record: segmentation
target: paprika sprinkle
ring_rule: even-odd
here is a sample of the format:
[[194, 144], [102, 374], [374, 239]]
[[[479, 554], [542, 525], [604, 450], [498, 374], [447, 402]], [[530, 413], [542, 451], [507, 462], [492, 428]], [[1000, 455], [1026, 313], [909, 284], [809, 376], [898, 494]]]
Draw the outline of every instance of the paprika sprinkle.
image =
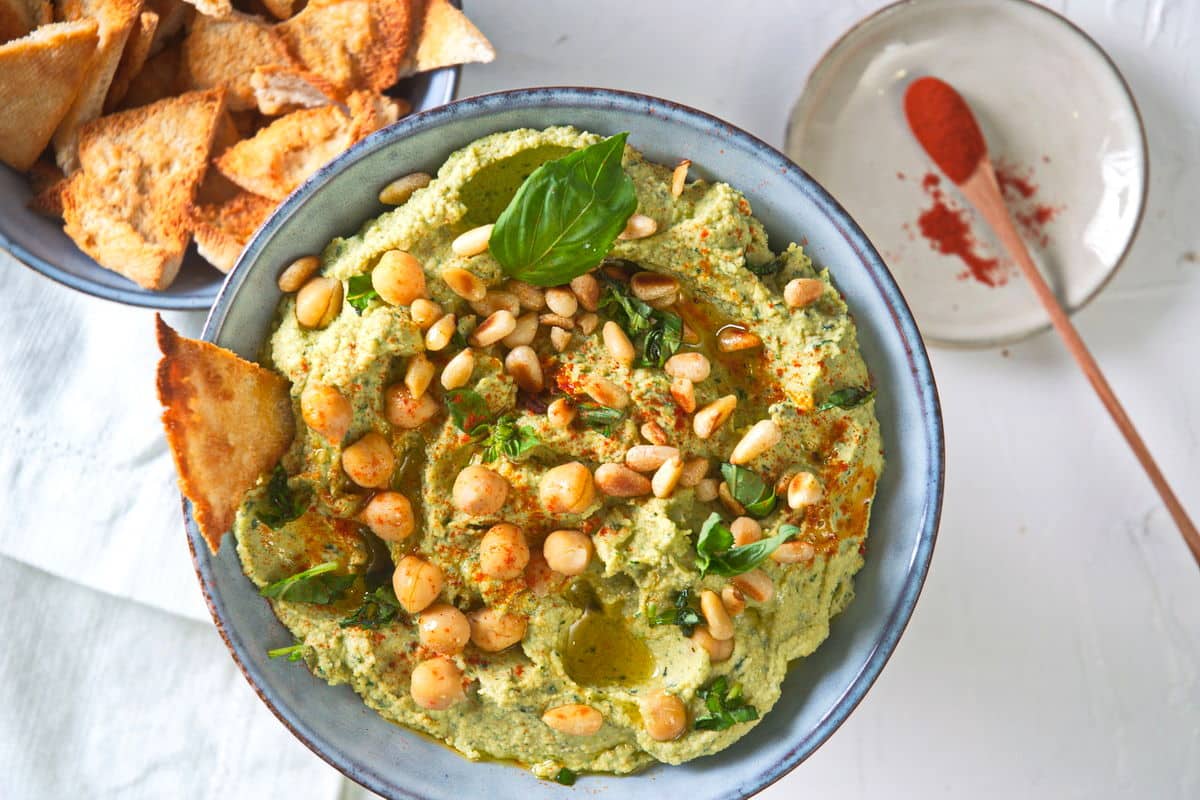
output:
[[905, 114], [914, 136], [942, 171], [955, 183], [960, 185], [968, 179], [987, 152], [985, 140], [968, 106], [959, 94], [947, 83], [932, 77], [922, 77], [913, 82], [906, 91], [904, 101]]

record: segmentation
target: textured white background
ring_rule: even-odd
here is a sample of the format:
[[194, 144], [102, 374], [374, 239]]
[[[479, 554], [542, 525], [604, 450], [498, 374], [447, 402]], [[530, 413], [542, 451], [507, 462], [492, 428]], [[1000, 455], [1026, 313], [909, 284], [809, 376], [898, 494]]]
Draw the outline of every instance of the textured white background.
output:
[[[1192, 798], [1200, 796], [1200, 575], [1124, 444], [1057, 341], [1046, 334], [1007, 351], [932, 352], [946, 415], [948, 464], [945, 512], [931, 575], [907, 634], [865, 702], [824, 747], [763, 797], [881, 798]], [[334, 797], [360, 794], [289, 737], [242, 681], [205, 615], [187, 557], [151, 388], [154, 362], [150, 314], [82, 297], [26, 272], [0, 255], [0, 403], [9, 432], [0, 460], [0, 786], [2, 797]], [[1200, 516], [1200, 111], [1200, 3], [1195, 0], [1051, 2], [1096, 38], [1126, 73], [1146, 118], [1152, 162], [1148, 213], [1125, 269], [1076, 321], [1187, 507]], [[880, 2], [477, 3], [467, 8], [502, 53], [494, 65], [465, 69], [461, 94], [557, 83], [603, 85], [655, 93], [709, 110], [779, 145], [790, 106], [823, 48]], [[176, 314], [168, 321], [195, 333], [201, 316]]]

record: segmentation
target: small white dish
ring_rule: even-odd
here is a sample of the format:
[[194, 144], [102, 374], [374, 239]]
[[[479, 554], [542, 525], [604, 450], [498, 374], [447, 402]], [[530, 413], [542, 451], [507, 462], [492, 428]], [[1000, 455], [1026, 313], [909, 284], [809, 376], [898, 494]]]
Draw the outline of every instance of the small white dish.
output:
[[[903, 0], [861, 21], [832, 46], [814, 69], [792, 113], [786, 137], [786, 153], [838, 197], [880, 251], [909, 302], [925, 339], [936, 344], [981, 347], [1016, 341], [1049, 327], [1044, 311], [990, 231], [944, 176], [935, 187], [925, 177], [938, 171], [910, 134], [902, 109], [903, 91], [913, 79], [930, 74], [951, 83], [973, 107], [1001, 176], [1011, 178], [1006, 193], [1035, 259], [1069, 311], [1085, 305], [1112, 276], [1131, 244], [1143, 213], [1148, 171], [1144, 129], [1135, 103], [1118, 69], [1093, 40], [1060, 15], [1025, 0]], [[972, 253], [986, 263], [975, 270], [995, 286], [978, 279], [959, 255], [942, 252], [922, 231], [921, 216], [936, 207], [936, 213], [954, 215], [966, 222], [974, 238]]]

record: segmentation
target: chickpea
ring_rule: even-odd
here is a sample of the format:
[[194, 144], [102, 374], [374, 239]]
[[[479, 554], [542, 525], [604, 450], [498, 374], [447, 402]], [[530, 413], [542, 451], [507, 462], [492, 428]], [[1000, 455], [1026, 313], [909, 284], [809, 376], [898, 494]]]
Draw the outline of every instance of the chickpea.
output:
[[504, 613], [493, 608], [483, 608], [468, 614], [471, 641], [480, 649], [486, 652], [499, 652], [519, 642], [524, 638], [527, 628], [527, 620], [522, 616]]
[[422, 645], [443, 655], [454, 655], [461, 653], [470, 638], [470, 627], [467, 617], [458, 608], [446, 603], [438, 603], [430, 606], [420, 613], [418, 621], [418, 635]]
[[385, 252], [371, 274], [372, 286], [382, 299], [391, 305], [406, 306], [426, 295], [426, 281], [422, 265], [413, 255], [401, 250], [390, 250]]
[[384, 409], [387, 420], [393, 425], [402, 429], [415, 429], [434, 417], [440, 409], [438, 402], [427, 392], [423, 393], [420, 398], [414, 398], [408, 387], [401, 382], [388, 387], [384, 393]]
[[306, 425], [334, 444], [340, 444], [350, 427], [353, 415], [351, 404], [339, 391], [332, 386], [310, 382], [306, 386], [300, 397], [301, 414]]
[[734, 642], [732, 638], [725, 640], [719, 640], [715, 638], [704, 628], [700, 627], [695, 630], [690, 638], [693, 643], [708, 654], [711, 663], [718, 663], [727, 660], [732, 654], [734, 647]]
[[341, 311], [343, 296], [343, 287], [339, 280], [328, 277], [316, 277], [309, 280], [299, 291], [296, 297], [295, 312], [297, 320], [302, 327], [312, 329], [321, 329], [327, 327]]
[[593, 707], [581, 704], [568, 704], [548, 709], [542, 716], [543, 722], [556, 731], [563, 734], [574, 736], [587, 736], [595, 734], [603, 725], [604, 719], [602, 713]]
[[489, 529], [484, 535], [479, 546], [480, 569], [486, 575], [493, 578], [505, 580], [515, 578], [522, 574], [530, 559], [530, 551], [524, 535], [517, 526], [509, 523], [501, 523]]
[[360, 518], [376, 536], [387, 541], [402, 541], [414, 532], [415, 520], [412, 507], [406, 496], [398, 492], [384, 491], [374, 495], [360, 514]]
[[543, 545], [543, 554], [551, 569], [563, 575], [572, 576], [581, 574], [586, 570], [594, 552], [594, 546], [590, 537], [580, 531], [570, 530], [557, 530], [547, 536]]
[[647, 732], [653, 740], [664, 742], [676, 739], [686, 730], [688, 716], [686, 707], [678, 697], [661, 690], [653, 690], [642, 699], [640, 706], [641, 714]]
[[351, 479], [358, 485], [365, 488], [383, 488], [389, 484], [395, 467], [395, 458], [390, 444], [384, 436], [376, 432], [370, 432], [343, 450], [341, 457], [342, 468]]
[[410, 614], [416, 614], [431, 605], [441, 591], [444, 584], [443, 573], [439, 567], [417, 556], [409, 555], [401, 559], [393, 575], [393, 588], [402, 607]]
[[480, 465], [471, 465], [462, 470], [456, 478], [452, 491], [453, 504], [459, 510], [472, 516], [483, 516], [497, 513], [504, 505], [510, 487], [506, 479], [490, 469]]
[[449, 658], [437, 657], [419, 663], [412, 672], [410, 684], [410, 694], [417, 705], [427, 710], [439, 711], [448, 709], [465, 699], [465, 692], [463, 686], [463, 673]]
[[595, 501], [595, 487], [592, 474], [585, 465], [579, 462], [569, 462], [549, 469], [543, 476], [539, 488], [539, 496], [542, 506], [549, 512], [559, 514], [581, 514]]
[[555, 589], [562, 579], [560, 575], [554, 572], [550, 567], [540, 549], [531, 550], [529, 561], [524, 572], [526, 584], [530, 591], [536, 596], [541, 597], [545, 596]]

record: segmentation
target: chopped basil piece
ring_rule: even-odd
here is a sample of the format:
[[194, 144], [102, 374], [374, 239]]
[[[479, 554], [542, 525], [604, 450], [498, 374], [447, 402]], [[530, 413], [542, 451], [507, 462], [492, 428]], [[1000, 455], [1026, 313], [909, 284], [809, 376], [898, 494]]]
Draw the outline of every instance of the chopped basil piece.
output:
[[598, 431], [607, 437], [611, 435], [616, 427], [624, 418], [624, 412], [620, 410], [590, 402], [582, 402], [577, 405], [578, 418], [588, 427]]
[[769, 485], [758, 475], [752, 471], [736, 465], [723, 463], [720, 468], [723, 477], [728, 485], [731, 496], [744, 507], [749, 516], [760, 519], [770, 514], [775, 508], [777, 500], [773, 487]]
[[484, 441], [483, 462], [488, 463], [498, 460], [502, 456], [514, 461], [539, 444], [539, 439], [531, 426], [517, 424], [518, 417], [514, 414], [507, 414], [498, 419], [490, 428]]
[[371, 300], [379, 296], [373, 285], [371, 274], [362, 274], [350, 277], [347, 282], [346, 302], [354, 308], [357, 314], [361, 315]]
[[746, 269], [758, 276], [763, 277], [776, 274], [784, 267], [784, 258], [782, 254], [760, 264], [751, 264], [748, 259], [745, 263]]
[[267, 650], [267, 656], [272, 659], [286, 657], [289, 662], [295, 662], [301, 660], [304, 655], [305, 645], [301, 642], [297, 642], [295, 645]]
[[276, 529], [302, 515], [307, 509], [311, 498], [307, 491], [294, 491], [289, 487], [287, 474], [281, 465], [277, 465], [267, 486], [265, 497], [254, 504], [254, 515], [257, 522], [271, 529]]
[[356, 627], [367, 629], [374, 629], [380, 626], [394, 621], [400, 613], [400, 605], [391, 584], [384, 584], [364, 596], [362, 605], [350, 615], [339, 622], [341, 628]]
[[636, 346], [639, 356], [634, 365], [641, 367], [661, 368], [669, 358], [678, 351], [682, 343], [682, 318], [673, 312], [656, 309], [632, 295], [626, 285], [605, 276], [606, 289], [599, 307], [620, 326]]
[[735, 724], [754, 720], [758, 718], [758, 710], [753, 706], [747, 704], [742, 692], [741, 684], [735, 684], [730, 688], [726, 676], [719, 676], [706, 687], [697, 690], [697, 696], [704, 700], [708, 715], [697, 718], [694, 725], [695, 729], [719, 731], [728, 729]]
[[553, 780], [558, 783], [565, 786], [573, 786], [578, 778], [577, 774], [573, 771], [567, 768], [563, 767], [555, 775]]
[[489, 424], [491, 413], [484, 399], [479, 393], [469, 389], [455, 389], [446, 393], [444, 397], [452, 422], [460, 431], [473, 435], [481, 433], [480, 428]]
[[489, 239], [489, 252], [501, 265], [506, 275], [540, 286], [553, 286], [563, 284], [597, 266], [610, 249], [637, 207], [637, 197], [632, 179], [624, 171], [621, 162], [628, 133], [622, 133], [557, 159], [543, 163], [524, 182], [497, 220]]
[[648, 623], [652, 626], [667, 625], [679, 625], [684, 636], [691, 636], [697, 626], [703, 623], [703, 618], [695, 605], [691, 588], [686, 588], [676, 594], [672, 607], [661, 612], [658, 611], [654, 604], [647, 604], [647, 615]]
[[356, 579], [354, 574], [341, 575], [331, 574], [338, 566], [337, 562], [326, 562], [270, 584], [259, 591], [262, 596], [282, 600], [323, 604], [329, 604], [340, 598]]
[[817, 411], [824, 411], [835, 407], [846, 410], [862, 405], [873, 398], [876, 394], [875, 390], [869, 390], [864, 387], [846, 387], [832, 392], [823, 403], [817, 407]]
[[697, 564], [701, 575], [714, 574], [731, 577], [753, 570], [763, 563], [777, 547], [801, 532], [795, 525], [782, 525], [778, 534], [747, 545], [734, 546], [734, 536], [715, 511], [708, 518], [702, 526], [696, 542]]

